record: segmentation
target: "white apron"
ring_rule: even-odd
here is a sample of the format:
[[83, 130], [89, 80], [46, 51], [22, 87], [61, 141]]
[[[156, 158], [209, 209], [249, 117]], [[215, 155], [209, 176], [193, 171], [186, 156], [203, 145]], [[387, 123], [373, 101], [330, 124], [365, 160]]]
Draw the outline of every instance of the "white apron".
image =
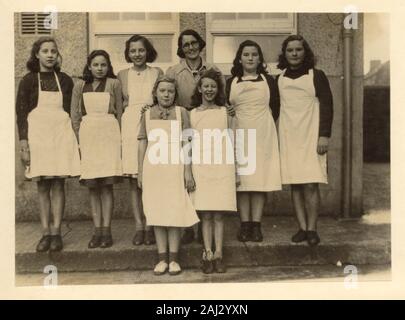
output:
[[80, 126], [79, 137], [81, 153], [81, 179], [90, 179], [117, 176], [122, 176], [121, 147], [121, 141], [119, 125], [117, 120], [114, 115], [108, 113], [110, 100], [110, 92], [87, 92], [83, 94], [83, 98], [86, 114], [82, 119]]
[[[193, 140], [193, 156], [199, 155], [197, 161], [193, 161], [192, 167], [193, 175], [196, 185], [196, 190], [191, 195], [192, 202], [196, 210], [219, 211], [236, 211], [236, 196], [235, 171], [233, 147], [231, 137], [221, 136], [222, 148], [216, 148], [213, 143], [203, 143], [203, 129], [215, 129], [225, 133], [228, 128], [226, 107], [201, 110], [193, 109], [190, 113], [191, 128], [198, 132], [198, 136], [194, 135]], [[204, 164], [204, 153], [208, 151], [211, 153], [211, 164]], [[214, 162], [216, 149], [220, 156], [221, 161], [217, 164]], [[229, 152], [232, 157], [227, 160], [227, 142], [230, 149]], [[209, 141], [214, 142], [214, 138]]]
[[313, 82], [313, 69], [310, 69], [308, 74], [295, 79], [284, 77], [284, 72], [280, 75], [278, 85], [279, 85], [281, 104], [280, 112], [279, 129], [282, 179], [282, 184], [323, 183], [327, 183], [327, 156], [318, 154], [317, 149], [319, 130], [319, 101], [315, 94], [315, 88]]
[[[256, 154], [249, 158], [249, 162], [256, 160], [255, 169], [252, 174], [240, 176], [241, 183], [236, 191], [248, 191], [265, 192], [281, 190], [281, 182], [280, 163], [277, 132], [269, 104], [270, 98], [270, 91], [265, 77], [261, 75], [263, 81], [242, 81], [237, 83], [238, 77], [233, 80], [230, 99], [231, 104], [235, 107], [237, 125], [237, 129], [244, 129], [244, 138], [243, 144], [244, 156], [248, 158], [248, 136], [247, 129], [256, 129]], [[241, 165], [240, 155], [237, 159], [238, 166], [246, 167], [247, 165]], [[238, 149], [243, 149], [240, 145], [241, 141], [236, 140]]]
[[[182, 227], [189, 227], [199, 222], [196, 212], [192, 205], [190, 197], [185, 187], [184, 176], [184, 165], [181, 161], [177, 164], [171, 163], [169, 150], [169, 164], [152, 164], [149, 160], [148, 153], [155, 143], [159, 143], [159, 139], [156, 141], [148, 141], [148, 145], [143, 164], [143, 189], [142, 196], [143, 206], [147, 224], [149, 226]], [[181, 136], [171, 136], [171, 123], [175, 121], [179, 129], [178, 133], [181, 134], [181, 115], [180, 108], [176, 106], [176, 120], [150, 120], [150, 110], [146, 111], [145, 115], [146, 119], [146, 127], [148, 138], [151, 130], [156, 129], [164, 130], [168, 135], [168, 151], [171, 143], [179, 143]]]
[[28, 139], [30, 150], [30, 168], [26, 172], [26, 177], [31, 178], [43, 176], [78, 176], [80, 173], [80, 161], [77, 141], [73, 131], [70, 118], [63, 108], [63, 96], [58, 77], [55, 72], [55, 77], [59, 91], [54, 92], [50, 91], [42, 91], [39, 72], [38, 75], [38, 102], [36, 107], [28, 114]]
[[146, 105], [152, 105], [153, 103], [152, 90], [158, 74], [152, 71], [155, 70], [149, 67], [137, 77], [136, 72], [131, 68], [128, 71], [128, 85], [127, 89], [129, 98], [128, 105], [125, 109], [121, 120], [122, 152], [122, 162], [124, 175], [136, 176], [138, 173], [138, 137], [141, 114], [142, 107]]

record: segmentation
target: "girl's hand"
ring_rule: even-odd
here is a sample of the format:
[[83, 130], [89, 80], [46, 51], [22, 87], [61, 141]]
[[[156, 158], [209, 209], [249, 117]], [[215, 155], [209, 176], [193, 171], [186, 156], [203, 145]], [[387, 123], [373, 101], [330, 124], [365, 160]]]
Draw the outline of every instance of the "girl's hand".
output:
[[234, 107], [231, 105], [226, 104], [227, 112], [228, 115], [232, 117], [236, 115], [236, 113]]
[[30, 152], [29, 145], [27, 140], [21, 140], [20, 143], [20, 157], [22, 162], [24, 166], [29, 166], [30, 164]]
[[142, 173], [140, 172], [138, 172], [137, 182], [138, 184], [138, 188], [141, 189], [142, 189]]
[[145, 113], [148, 109], [149, 109], [154, 105], [150, 105], [146, 104], [148, 105], [144, 105], [141, 110], [141, 115]]
[[185, 170], [185, 187], [189, 193], [190, 192], [195, 191], [196, 186], [195, 183], [191, 170]]
[[317, 152], [318, 154], [322, 155], [327, 153], [328, 151], [329, 138], [325, 137], [319, 137], [318, 141]]

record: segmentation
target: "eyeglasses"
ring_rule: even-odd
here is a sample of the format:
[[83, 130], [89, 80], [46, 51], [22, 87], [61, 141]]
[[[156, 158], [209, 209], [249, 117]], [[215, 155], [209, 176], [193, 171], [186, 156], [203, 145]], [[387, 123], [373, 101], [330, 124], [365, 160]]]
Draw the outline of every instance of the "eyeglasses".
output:
[[195, 48], [199, 46], [199, 42], [197, 41], [193, 41], [183, 44], [182, 48], [184, 49], [188, 49], [192, 47]]

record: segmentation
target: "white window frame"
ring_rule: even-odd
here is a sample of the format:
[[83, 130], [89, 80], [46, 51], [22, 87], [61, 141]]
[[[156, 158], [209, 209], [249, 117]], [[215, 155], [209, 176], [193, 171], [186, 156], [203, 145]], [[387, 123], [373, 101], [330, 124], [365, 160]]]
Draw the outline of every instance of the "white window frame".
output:
[[164, 71], [169, 67], [177, 62], [177, 39], [179, 34], [180, 24], [179, 14], [171, 11], [172, 19], [167, 21], [161, 20], [141, 20], [137, 21], [131, 20], [114, 20], [96, 21], [96, 14], [100, 12], [89, 13], [89, 51], [95, 50], [96, 36], [105, 36], [114, 35], [121, 36], [126, 35], [130, 36], [134, 34], [139, 34], [147, 36], [150, 35], [172, 35], [172, 53], [171, 51], [172, 61], [167, 63], [152, 63], [151, 65], [159, 67]]
[[[270, 35], [268, 36], [277, 35], [286, 35], [286, 36], [297, 33], [297, 13], [288, 13], [288, 19], [275, 19], [268, 20], [248, 19], [238, 20], [237, 23], [231, 23], [236, 21], [234, 20], [214, 20], [212, 13], [206, 13], [206, 35], [207, 43], [206, 47], [207, 61], [213, 63], [213, 41], [215, 36], [225, 36], [248, 35], [257, 36]], [[228, 74], [232, 65], [231, 63], [226, 65], [226, 69], [220, 66], [219, 67], [224, 74]], [[277, 72], [276, 63], [268, 63], [271, 70]]]

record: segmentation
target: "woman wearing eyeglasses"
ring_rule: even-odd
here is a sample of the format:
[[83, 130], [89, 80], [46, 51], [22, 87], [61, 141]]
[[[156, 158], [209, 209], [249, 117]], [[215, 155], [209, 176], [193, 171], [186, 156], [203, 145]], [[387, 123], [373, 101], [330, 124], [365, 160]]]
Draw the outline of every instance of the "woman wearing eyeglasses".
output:
[[[177, 92], [176, 105], [181, 106], [189, 110], [193, 108], [191, 105], [191, 98], [194, 92], [196, 86], [203, 72], [210, 69], [220, 72], [220, 70], [214, 65], [206, 62], [201, 58], [201, 53], [206, 44], [200, 35], [195, 30], [188, 29], [179, 34], [177, 54], [181, 59], [181, 62], [169, 68], [165, 74], [169, 77], [175, 79]], [[193, 228], [187, 228], [182, 239], [182, 243], [189, 243], [193, 241], [194, 237], [194, 233]], [[222, 87], [225, 88], [225, 79], [221, 74]], [[232, 110], [227, 112], [232, 115]]]
[[[191, 99], [196, 85], [200, 78], [200, 75], [206, 70], [212, 68], [220, 71], [217, 67], [204, 61], [201, 56], [201, 52], [204, 48], [206, 44], [200, 35], [195, 30], [187, 29], [181, 33], [178, 39], [178, 45], [177, 54], [181, 59], [180, 63], [169, 68], [166, 73], [167, 76], [176, 80], [176, 87], [178, 94], [176, 104], [184, 107], [189, 110], [191, 110]], [[225, 85], [225, 79], [222, 77], [223, 84]]]

